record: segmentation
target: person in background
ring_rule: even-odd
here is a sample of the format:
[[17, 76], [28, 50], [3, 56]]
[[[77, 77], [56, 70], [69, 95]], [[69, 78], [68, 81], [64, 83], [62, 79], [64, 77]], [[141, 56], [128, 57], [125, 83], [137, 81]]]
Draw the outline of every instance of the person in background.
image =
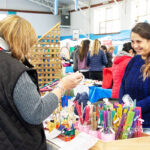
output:
[[112, 67], [112, 54], [110, 49], [110, 53], [108, 50], [106, 46], [104, 45], [102, 45], [101, 47], [102, 51], [103, 49], [105, 53], [107, 58], [108, 62], [106, 65], [107, 69], [109, 67]]
[[52, 92], [47, 94], [43, 97], [40, 96], [39, 90], [36, 70], [32, 69], [32, 65], [28, 62], [29, 52], [34, 44], [36, 44], [37, 40], [37, 36], [34, 29], [28, 21], [18, 16], [14, 15], [9, 15], [0, 22], [0, 28], [1, 42], [4, 43], [2, 48], [6, 51], [0, 51], [0, 109], [0, 126], [1, 130], [0, 135], [0, 139], [4, 139], [3, 140], [0, 145], [0, 150], [4, 150], [8, 149], [13, 150], [47, 150], [46, 140], [42, 124], [43, 120], [44, 120], [57, 108], [62, 96], [66, 90], [69, 90], [75, 87], [82, 79], [82, 73], [75, 73], [71, 75], [65, 77], [61, 80], [56, 88]]
[[80, 44], [80, 46], [76, 46], [73, 54], [73, 68], [74, 72], [78, 71], [78, 55], [79, 51], [81, 46], [82, 48], [83, 43], [83, 39]]
[[111, 61], [110, 66], [112, 66], [113, 58], [113, 53], [115, 48], [113, 47], [115, 46], [109, 46], [108, 49], [108, 51], [110, 55], [111, 58], [110, 61], [111, 59], [110, 63]]
[[136, 51], [134, 49], [130, 49], [129, 52], [132, 57], [134, 57], [136, 55]]
[[75, 70], [80, 70], [85, 77], [85, 78], [89, 78], [89, 74], [87, 65], [86, 64], [86, 60], [90, 45], [90, 40], [86, 39], [88, 40], [83, 40], [81, 43], [80, 49], [75, 51], [74, 56], [74, 60], [73, 58], [74, 62], [74, 70], [77, 71]]
[[113, 47], [115, 46], [109, 46], [108, 48], [108, 52], [112, 54], [113, 54], [115, 48]]
[[106, 53], [107, 51], [107, 47], [105, 45], [101, 45], [101, 49]]
[[92, 49], [88, 54], [86, 62], [88, 67], [89, 67], [89, 77], [90, 79], [102, 81], [103, 77], [102, 76], [102, 71], [104, 67], [105, 67], [107, 63], [107, 59], [105, 54], [103, 50], [100, 49], [100, 43], [98, 39], [95, 39], [93, 42]]
[[131, 48], [134, 52], [135, 52], [133, 48], [131, 46], [131, 42], [127, 42], [129, 43], [124, 43], [123, 46], [122, 51], [120, 51], [114, 59], [112, 67], [113, 83], [112, 92], [112, 96], [110, 97], [115, 98], [117, 98], [118, 100], [119, 96], [119, 91], [121, 84], [122, 79], [124, 74], [124, 72], [129, 61], [131, 60], [132, 56], [130, 53]]
[[122, 98], [125, 94], [127, 94], [134, 100], [136, 100], [137, 107], [138, 106], [142, 108], [142, 119], [144, 119], [143, 127], [146, 128], [150, 128], [150, 24], [145, 22], [141, 22], [139, 23], [138, 23], [132, 28], [131, 33], [131, 43], [133, 48], [137, 53], [137, 55], [133, 57], [127, 66], [123, 77], [119, 94], [119, 102], [122, 103], [123, 103]]
[[77, 45], [75, 46], [74, 47], [74, 51], [72, 53], [71, 52], [70, 59], [72, 59], [73, 61], [74, 53], [77, 49], [80, 49], [80, 47], [81, 46]]

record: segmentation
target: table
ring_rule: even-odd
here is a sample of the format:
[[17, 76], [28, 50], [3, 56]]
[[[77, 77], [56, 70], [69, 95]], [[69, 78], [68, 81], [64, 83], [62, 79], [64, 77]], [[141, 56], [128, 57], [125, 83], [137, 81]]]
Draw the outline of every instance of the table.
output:
[[74, 94], [76, 97], [77, 93], [81, 93], [85, 92], [89, 95], [89, 99], [91, 103], [95, 103], [96, 102], [100, 99], [105, 98], [111, 98], [112, 90], [113, 89], [105, 89], [101, 87], [95, 86], [90, 86], [79, 84], [81, 85], [79, 85], [75, 88], [74, 89]]

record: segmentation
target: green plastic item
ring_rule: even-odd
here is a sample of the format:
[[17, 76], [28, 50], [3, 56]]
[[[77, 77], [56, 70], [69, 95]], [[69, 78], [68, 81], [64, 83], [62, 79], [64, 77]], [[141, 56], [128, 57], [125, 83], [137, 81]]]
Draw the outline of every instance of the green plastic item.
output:
[[136, 106], [136, 99], [134, 99], [134, 109]]
[[135, 112], [134, 113], [131, 109], [128, 113], [126, 122], [125, 123], [124, 129], [122, 137], [122, 139], [127, 139], [128, 137], [129, 132], [132, 125]]
[[70, 47], [70, 53], [72, 53], [73, 52], [75, 48], [74, 47]]
[[75, 135], [75, 129], [71, 129], [73, 130], [66, 131], [64, 134], [69, 136], [74, 135]]
[[103, 110], [99, 110], [99, 112], [100, 124], [102, 127], [103, 123]]
[[107, 105], [104, 105], [103, 108], [104, 111], [108, 110], [107, 109]]
[[113, 119], [116, 113], [116, 111], [114, 109], [112, 112], [112, 119]]

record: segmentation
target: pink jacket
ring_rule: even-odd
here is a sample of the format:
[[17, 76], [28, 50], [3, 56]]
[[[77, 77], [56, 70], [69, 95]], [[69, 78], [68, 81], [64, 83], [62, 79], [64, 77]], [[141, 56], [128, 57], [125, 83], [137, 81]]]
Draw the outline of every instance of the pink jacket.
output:
[[86, 66], [86, 57], [84, 57], [83, 61], [80, 61], [79, 56], [78, 57], [78, 70], [87, 69], [89, 68]]

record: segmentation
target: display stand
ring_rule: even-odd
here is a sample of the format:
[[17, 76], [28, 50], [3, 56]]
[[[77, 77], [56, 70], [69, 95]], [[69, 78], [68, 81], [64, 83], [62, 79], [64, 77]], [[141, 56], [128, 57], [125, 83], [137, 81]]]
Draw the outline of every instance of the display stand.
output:
[[37, 71], [38, 73], [38, 82], [39, 86], [42, 86], [56, 79], [60, 79], [61, 75], [61, 68], [60, 49], [60, 23], [58, 23], [51, 29], [39, 39], [37, 44], [35, 44], [30, 53], [30, 61], [31, 63]]

